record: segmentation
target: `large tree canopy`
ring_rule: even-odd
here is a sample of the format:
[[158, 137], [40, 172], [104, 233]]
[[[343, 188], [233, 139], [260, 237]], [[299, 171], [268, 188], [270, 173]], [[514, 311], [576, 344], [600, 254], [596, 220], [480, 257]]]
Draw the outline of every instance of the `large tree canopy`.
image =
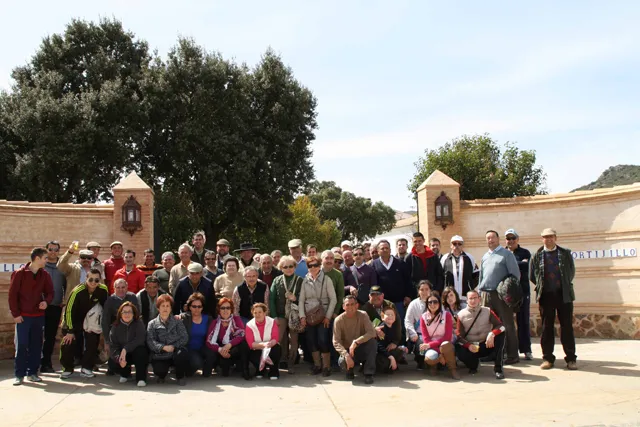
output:
[[335, 221], [343, 239], [354, 239], [360, 241], [373, 237], [378, 234], [388, 231], [395, 225], [395, 210], [381, 202], [372, 203], [370, 199], [356, 196], [352, 193], [344, 191], [332, 181], [312, 182], [308, 191], [310, 200], [317, 208], [322, 219]]
[[68, 25], [64, 34], [46, 37], [30, 62], [13, 70], [12, 76], [15, 82], [10, 93], [0, 94], [0, 141], [6, 162], [0, 170], [0, 197], [37, 201], [78, 202], [105, 200], [111, 198], [111, 189], [121, 177], [122, 171], [130, 165], [133, 146], [141, 133], [140, 82], [150, 60], [146, 42], [136, 40], [133, 34], [124, 30], [119, 21], [103, 20], [97, 24], [74, 20]]
[[415, 162], [416, 174], [407, 187], [414, 195], [419, 186], [437, 169], [449, 176], [460, 184], [460, 197], [465, 200], [478, 199], [486, 199], [521, 196], [527, 196], [546, 193], [546, 176], [541, 167], [536, 166], [536, 155], [534, 150], [520, 150], [514, 145], [507, 142], [503, 151], [488, 134], [459, 137], [434, 150], [427, 149], [424, 156]]

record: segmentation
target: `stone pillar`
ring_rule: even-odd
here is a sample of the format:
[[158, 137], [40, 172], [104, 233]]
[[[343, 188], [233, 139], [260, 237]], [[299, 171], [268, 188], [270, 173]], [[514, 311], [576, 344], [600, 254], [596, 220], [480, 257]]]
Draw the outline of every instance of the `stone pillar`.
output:
[[[136, 252], [136, 264], [141, 264], [143, 261], [143, 253], [145, 249], [154, 247], [154, 217], [153, 213], [154, 209], [154, 194], [152, 189], [134, 172], [132, 172], [113, 188], [114, 205], [113, 210], [113, 240], [122, 242], [125, 250], [130, 248]], [[141, 206], [141, 214], [142, 230], [136, 231], [132, 235], [127, 231], [121, 229], [122, 223], [122, 206], [131, 196], [134, 196], [137, 201]], [[103, 258], [108, 258], [108, 251]]]
[[[459, 190], [460, 184], [439, 170], [435, 170], [419, 187], [417, 191], [418, 207], [418, 219], [419, 231], [424, 234], [428, 244], [428, 240], [434, 237], [441, 241], [441, 252], [445, 253], [449, 252], [449, 243], [452, 236], [460, 233], [461, 226], [460, 201], [460, 194]], [[454, 223], [447, 225], [445, 230], [441, 225], [435, 224], [435, 200], [440, 196], [443, 191], [447, 197], [451, 200], [452, 204], [453, 219]]]

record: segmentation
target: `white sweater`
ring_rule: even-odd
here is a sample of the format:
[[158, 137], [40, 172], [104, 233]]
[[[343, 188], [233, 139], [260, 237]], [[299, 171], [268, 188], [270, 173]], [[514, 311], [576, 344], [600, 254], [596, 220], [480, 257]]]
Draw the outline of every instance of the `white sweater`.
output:
[[408, 335], [408, 338], [412, 338], [418, 335], [418, 332], [416, 331], [415, 324], [419, 322], [421, 316], [425, 311], [426, 303], [419, 298], [412, 300], [408, 307], [405, 316], [404, 324]]

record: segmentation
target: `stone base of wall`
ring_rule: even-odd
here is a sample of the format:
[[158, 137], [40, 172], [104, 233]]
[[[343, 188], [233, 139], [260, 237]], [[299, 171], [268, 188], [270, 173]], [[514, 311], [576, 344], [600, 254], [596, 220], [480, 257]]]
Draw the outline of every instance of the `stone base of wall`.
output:
[[[640, 315], [629, 315], [625, 314], [621, 315], [585, 314], [575, 314], [573, 318], [573, 326], [575, 337], [580, 338], [597, 338], [620, 339], [640, 339]], [[541, 318], [538, 313], [532, 313], [530, 322], [531, 332], [531, 336], [541, 336], [542, 326]], [[556, 318], [555, 328], [556, 336], [559, 336], [559, 324]]]

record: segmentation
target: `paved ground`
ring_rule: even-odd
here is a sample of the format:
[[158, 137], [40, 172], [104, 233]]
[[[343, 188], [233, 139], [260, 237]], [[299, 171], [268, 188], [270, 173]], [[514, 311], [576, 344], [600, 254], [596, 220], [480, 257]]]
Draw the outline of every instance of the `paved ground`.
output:
[[201, 425], [215, 426], [276, 425], [314, 426], [433, 425], [556, 425], [640, 425], [640, 341], [612, 341], [578, 340], [579, 371], [571, 372], [564, 369], [564, 363], [556, 362], [557, 369], [546, 371], [539, 370], [539, 345], [534, 348], [536, 360], [505, 368], [507, 380], [500, 382], [492, 378], [490, 366], [484, 364], [477, 375], [471, 376], [462, 370], [463, 381], [455, 382], [442, 375], [433, 380], [407, 366], [402, 366], [404, 372], [388, 377], [377, 376], [374, 386], [365, 386], [359, 378], [352, 384], [336, 373], [328, 381], [305, 374], [284, 375], [279, 381], [257, 380], [246, 382], [240, 378], [191, 379], [186, 387], [180, 388], [174, 384], [156, 385], [152, 383], [145, 389], [138, 389], [131, 383], [119, 385], [116, 377], [99, 376], [93, 379], [75, 378], [65, 383], [52, 375], [43, 375], [44, 383], [12, 387], [12, 364], [8, 361], [0, 364], [0, 426], [126, 426]]

